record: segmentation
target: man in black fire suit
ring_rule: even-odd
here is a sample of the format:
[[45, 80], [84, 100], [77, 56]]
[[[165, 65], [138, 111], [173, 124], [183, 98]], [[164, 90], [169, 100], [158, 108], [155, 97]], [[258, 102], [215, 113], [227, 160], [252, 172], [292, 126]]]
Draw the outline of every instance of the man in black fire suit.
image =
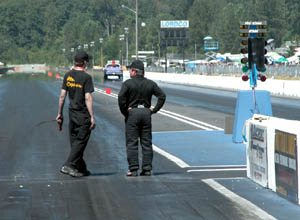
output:
[[70, 102], [69, 107], [69, 134], [71, 149], [69, 156], [67, 160], [62, 167], [60, 171], [65, 174], [75, 177], [80, 177], [89, 175], [90, 173], [87, 169], [86, 164], [83, 158], [84, 151], [87, 145], [91, 132], [95, 127], [95, 121], [93, 111], [93, 102], [91, 94], [94, 90], [92, 78], [85, 70], [89, 61], [89, 57], [87, 53], [83, 51], [80, 51], [74, 56], [75, 66], [72, 70], [65, 74], [59, 100], [58, 114], [56, 118], [57, 122], [61, 125], [63, 121], [63, 108], [66, 96], [68, 93]]
[[[144, 77], [144, 64], [139, 60], [134, 60], [131, 65], [127, 66], [130, 72], [131, 79], [124, 82], [118, 96], [118, 102], [121, 113], [125, 116], [126, 134], [126, 143], [127, 157], [129, 168], [126, 176], [138, 176], [139, 163], [138, 154], [138, 147], [139, 139], [142, 149], [142, 170], [140, 174], [142, 176], [151, 176], [153, 154], [152, 143], [152, 134], [151, 115], [159, 111], [165, 102], [166, 98], [165, 94], [158, 86], [155, 82]], [[155, 107], [151, 108], [151, 103], [152, 95], [155, 95], [158, 99]]]

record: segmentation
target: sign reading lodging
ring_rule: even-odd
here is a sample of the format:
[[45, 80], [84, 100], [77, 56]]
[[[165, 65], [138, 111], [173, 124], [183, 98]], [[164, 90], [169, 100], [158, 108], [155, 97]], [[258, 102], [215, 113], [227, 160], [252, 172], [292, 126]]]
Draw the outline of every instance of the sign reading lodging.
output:
[[268, 176], [267, 169], [268, 171], [267, 162], [267, 128], [265, 127], [252, 124], [250, 124], [250, 133], [249, 140], [250, 146], [247, 150], [247, 154], [249, 158], [248, 163], [250, 164], [247, 164], [249, 168], [250, 172], [248, 174], [251, 179], [265, 187], [267, 187], [268, 181]]
[[275, 167], [276, 185], [276, 189], [277, 193], [285, 197], [289, 200], [293, 202], [298, 203], [298, 184], [297, 153], [297, 136], [294, 134], [290, 134], [286, 132], [275, 130]]
[[161, 28], [189, 28], [189, 21], [187, 20], [176, 20], [172, 21], [161, 21]]

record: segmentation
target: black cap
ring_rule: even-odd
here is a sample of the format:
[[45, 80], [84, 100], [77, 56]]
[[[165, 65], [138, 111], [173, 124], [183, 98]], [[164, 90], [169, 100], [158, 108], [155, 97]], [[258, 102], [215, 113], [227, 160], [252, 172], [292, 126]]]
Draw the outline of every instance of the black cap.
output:
[[85, 61], [89, 62], [89, 60], [91, 57], [84, 51], [78, 51], [75, 56], [74, 59], [75, 62], [82, 63]]
[[142, 61], [138, 60], [134, 60], [129, 66], [125, 66], [128, 68], [133, 69], [143, 70], [144, 72], [144, 65]]

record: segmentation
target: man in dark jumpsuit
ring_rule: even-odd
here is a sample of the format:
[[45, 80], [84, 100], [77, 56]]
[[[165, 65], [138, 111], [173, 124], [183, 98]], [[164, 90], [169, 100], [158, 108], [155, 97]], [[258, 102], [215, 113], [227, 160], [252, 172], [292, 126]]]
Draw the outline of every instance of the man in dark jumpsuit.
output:
[[91, 130], [95, 128], [95, 121], [93, 111], [93, 102], [91, 94], [94, 90], [92, 77], [86, 73], [85, 69], [87, 66], [89, 61], [89, 57], [87, 53], [83, 51], [79, 51], [74, 57], [75, 67], [70, 71], [65, 74], [60, 95], [59, 101], [58, 114], [56, 119], [59, 124], [62, 124], [63, 120], [63, 108], [65, 100], [67, 94], [69, 94], [69, 135], [71, 147], [71, 150], [67, 160], [62, 167], [60, 171], [65, 174], [75, 177], [80, 177], [89, 175], [90, 173], [87, 169], [86, 164], [83, 158], [84, 151], [87, 145], [91, 132]]
[[[166, 97], [165, 93], [161, 90], [155, 82], [144, 77], [144, 64], [139, 60], [134, 60], [130, 66], [127, 66], [130, 72], [131, 79], [124, 82], [118, 96], [118, 102], [121, 113], [125, 116], [126, 132], [126, 143], [127, 157], [129, 168], [127, 176], [138, 176], [139, 163], [138, 154], [138, 141], [140, 141], [142, 148], [142, 171], [139, 175], [146, 176], [151, 176], [153, 154], [152, 143], [152, 134], [151, 115], [159, 111], [165, 102]], [[158, 99], [155, 107], [152, 110], [151, 103], [152, 95], [155, 95]]]

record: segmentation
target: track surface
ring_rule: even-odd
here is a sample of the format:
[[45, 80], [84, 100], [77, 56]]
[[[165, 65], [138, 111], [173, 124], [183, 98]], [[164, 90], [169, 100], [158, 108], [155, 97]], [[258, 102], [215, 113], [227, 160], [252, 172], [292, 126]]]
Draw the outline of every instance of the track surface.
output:
[[[0, 159], [0, 219], [10, 220], [23, 219], [122, 219], [197, 219], [214, 220], [265, 219], [297, 219], [300, 214], [299, 207], [256, 185], [245, 177], [246, 173], [244, 169], [229, 171], [186, 172], [196, 168], [191, 167], [183, 168], [161, 155], [154, 153], [153, 177], [126, 178], [127, 165], [125, 147], [124, 120], [119, 111], [116, 98], [97, 92], [93, 94], [97, 127], [93, 132], [85, 154], [87, 164], [92, 173], [91, 176], [77, 179], [60, 174], [59, 170], [69, 152], [67, 125], [68, 118], [66, 102], [65, 109], [65, 122], [62, 132], [59, 132], [55, 120], [61, 81], [41, 76], [5, 76], [0, 78], [0, 144], [1, 148]], [[225, 117], [233, 115], [234, 111], [236, 94], [228, 92], [161, 84], [167, 94], [167, 102], [163, 109], [223, 128]], [[181, 138], [181, 132], [193, 133], [204, 130], [163, 114], [155, 114], [153, 118], [154, 140], [160, 140], [158, 134], [176, 133], [176, 138]], [[273, 107], [274, 116], [296, 119], [300, 118], [297, 100], [293, 100], [286, 105], [276, 97]], [[94, 83], [99, 91], [109, 87], [117, 95], [121, 82]], [[181, 149], [192, 158], [201, 156]], [[254, 204], [259, 212], [254, 213], [249, 204]], [[279, 211], [283, 206], [285, 211]], [[199, 142], [201, 147], [201, 140], [194, 140]]]

